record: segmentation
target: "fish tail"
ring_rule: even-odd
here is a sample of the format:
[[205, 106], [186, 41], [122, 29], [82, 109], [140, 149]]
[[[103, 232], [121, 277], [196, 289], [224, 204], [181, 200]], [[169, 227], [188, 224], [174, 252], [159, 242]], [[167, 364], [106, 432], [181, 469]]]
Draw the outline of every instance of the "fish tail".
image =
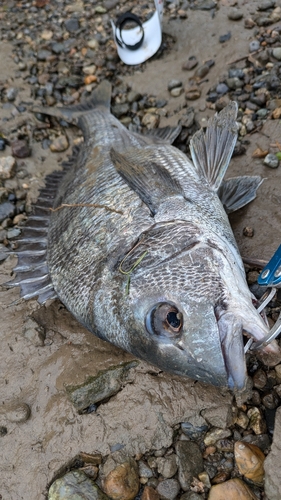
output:
[[104, 108], [109, 111], [110, 110], [111, 96], [112, 87], [109, 81], [105, 80], [94, 90], [89, 98], [76, 105], [65, 107], [58, 108], [48, 107], [34, 107], [32, 112], [37, 113], [46, 114], [57, 118], [66, 120], [66, 121], [71, 123], [77, 125], [80, 118], [90, 112], [96, 108]]

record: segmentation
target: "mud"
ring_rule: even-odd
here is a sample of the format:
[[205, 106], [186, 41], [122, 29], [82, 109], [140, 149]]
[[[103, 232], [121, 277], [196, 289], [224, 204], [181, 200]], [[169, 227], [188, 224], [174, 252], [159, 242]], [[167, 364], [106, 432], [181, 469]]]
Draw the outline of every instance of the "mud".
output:
[[[81, 451], [89, 453], [97, 451], [107, 455], [113, 446], [120, 443], [133, 455], [171, 445], [173, 438], [173, 426], [180, 422], [196, 419], [203, 410], [221, 411], [223, 407], [226, 415], [231, 409], [232, 397], [230, 393], [177, 377], [161, 373], [149, 365], [141, 362], [134, 371], [133, 382], [127, 385], [94, 413], [79, 415], [67, 398], [65, 387], [82, 384], [88, 376], [95, 376], [99, 370], [132, 360], [130, 355], [97, 339], [78, 324], [57, 300], [40, 308], [35, 300], [12, 305], [19, 297], [19, 291], [2, 288], [0, 292], [1, 338], [0, 361], [0, 389], [2, 410], [12, 403], [16, 405], [27, 404], [32, 412], [25, 422], [10, 421], [4, 411], [0, 411], [0, 425], [8, 429], [0, 444], [0, 490], [3, 500], [44, 500], [47, 487], [59, 469], [70, 461]], [[243, 28], [243, 21], [235, 22], [227, 20], [227, 5], [222, 5], [213, 19], [209, 11], [188, 11], [188, 20], [164, 21], [164, 31], [176, 37], [176, 42], [172, 50], [164, 57], [147, 63], [146, 70], [125, 78], [134, 89], [168, 99], [168, 107], [179, 112], [168, 119], [162, 117], [160, 125], [176, 124], [181, 115], [180, 108], [184, 97], [171, 98], [167, 90], [167, 82], [173, 78], [181, 79], [185, 85], [193, 72], [182, 72], [181, 65], [193, 54], [202, 63], [210, 58], [216, 61], [207, 76], [208, 82], [202, 85], [202, 97], [192, 104], [201, 125], [213, 112], [206, 108], [205, 98], [207, 91], [227, 69], [230, 62], [247, 55], [249, 42], [254, 37], [253, 32]], [[268, 120], [261, 133], [246, 136], [250, 143], [246, 155], [233, 159], [227, 175], [259, 174], [265, 179], [254, 202], [231, 217], [236, 238], [243, 256], [267, 260], [281, 242], [281, 197], [280, 193], [281, 169], [271, 170], [263, 165], [261, 160], [252, 158], [252, 152], [259, 146], [265, 150], [280, 137], [280, 122]], [[30, 182], [30, 198], [35, 199], [46, 174], [57, 168], [57, 161], [66, 155], [52, 153], [42, 149], [38, 143], [32, 141], [32, 157], [26, 160], [26, 168], [32, 175]], [[44, 327], [46, 337], [43, 346], [36, 345], [22, 336], [24, 323], [30, 315]], [[0, 74], [3, 81], [10, 77], [13, 82], [15, 66], [11, 58], [12, 46], [7, 42], [1, 42]], [[0, 268], [0, 279], [3, 284], [10, 278], [15, 259], [11, 256]], [[22, 99], [31, 100], [27, 86], [23, 80], [19, 79], [12, 83], [19, 87]], [[252, 0], [241, 5], [246, 18], [256, 5]], [[242, 235], [244, 226], [251, 226], [255, 231], [252, 239]], [[233, 34], [230, 42], [220, 44], [218, 38], [229, 31]], [[30, 114], [30, 124], [35, 118]], [[3, 155], [6, 156], [9, 152], [8, 147]], [[228, 423], [221, 422], [222, 427]], [[76, 133], [68, 130], [68, 134]]]

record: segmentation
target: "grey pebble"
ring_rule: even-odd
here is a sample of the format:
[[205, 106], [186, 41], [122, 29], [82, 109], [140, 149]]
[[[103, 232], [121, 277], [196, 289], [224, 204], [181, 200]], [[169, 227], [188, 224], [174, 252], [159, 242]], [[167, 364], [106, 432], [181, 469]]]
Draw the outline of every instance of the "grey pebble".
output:
[[128, 103], [118, 104], [120, 103], [116, 104], [112, 107], [112, 113], [118, 118], [119, 118], [124, 115], [125, 115], [129, 112], [130, 108], [129, 104]]
[[139, 474], [140, 477], [149, 478], [153, 477], [153, 473], [151, 469], [144, 461], [141, 460], [138, 462]]
[[161, 499], [166, 500], [174, 500], [177, 496], [180, 490], [180, 487], [179, 482], [175, 479], [165, 479], [165, 480], [159, 483], [156, 489]]
[[56, 53], [54, 54], [59, 54], [63, 52], [64, 50], [64, 45], [65, 44], [56, 42], [51, 45], [52, 52]]
[[278, 60], [280, 61], [281, 59], [281, 47], [275, 47], [274, 49], [273, 47], [272, 53], [273, 57]]
[[267, 166], [271, 168], [277, 168], [279, 164], [279, 161], [275, 154], [269, 154], [264, 158], [264, 162], [263, 163]]
[[269, 111], [265, 108], [262, 108], [257, 111], [257, 115], [261, 118], [265, 118], [267, 116], [268, 112]]
[[176, 474], [177, 470], [177, 458], [175, 454], [172, 454], [166, 457], [158, 457], [157, 460], [157, 465], [158, 471], [163, 477], [167, 479], [171, 478]]
[[229, 87], [224, 83], [219, 83], [216, 88], [216, 92], [221, 95], [222, 95], [226, 94], [229, 90]]
[[39, 50], [37, 54], [37, 59], [40, 61], [46, 61], [50, 56], [51, 58], [52, 53], [48, 50], [44, 49], [40, 50]]
[[6, 90], [6, 96], [9, 101], [14, 101], [16, 98], [18, 91], [16, 88], [12, 87], [11, 87]]
[[230, 70], [229, 68], [228, 74], [229, 78], [235, 78], [244, 79], [245, 75], [243, 70], [238, 68], [231, 68]]
[[227, 86], [231, 89], [236, 90], [234, 89], [242, 88], [244, 86], [244, 82], [238, 78], [236, 77], [232, 77], [234, 78], [228, 78], [226, 81]]
[[182, 69], [185, 70], [190, 70], [194, 68], [198, 63], [198, 62], [195, 56], [191, 56], [184, 64], [183, 62]]
[[4, 220], [11, 217], [15, 214], [15, 206], [13, 203], [9, 202], [5, 202], [1, 204], [0, 205], [0, 223]]
[[[0, 229], [0, 243], [4, 243], [3, 242], [7, 237], [7, 231], [4, 229]], [[0, 248], [0, 253], [2, 252], [2, 248]]]
[[56, 480], [51, 486], [49, 490], [48, 496], [48, 500], [108, 500], [108, 498], [91, 479], [87, 477], [85, 473], [81, 471], [73, 471], [68, 473], [62, 477]]
[[31, 150], [27, 141], [23, 139], [17, 139], [11, 143], [12, 155], [18, 158], [25, 158], [30, 156], [31, 154]]
[[170, 91], [175, 88], [182, 87], [182, 82], [178, 80], [174, 79], [168, 82], [168, 86], [167, 87], [169, 91]]
[[18, 237], [20, 235], [21, 231], [19, 228], [10, 228], [12, 229], [8, 229], [7, 233], [7, 237], [8, 239], [12, 239]]
[[234, 8], [230, 8], [228, 12], [228, 18], [231, 20], [239, 20], [243, 18], [243, 13], [240, 9]]
[[[208, 430], [208, 426], [207, 426], [205, 421], [201, 417], [202, 423], [201, 425], [193, 425], [192, 423], [188, 422], [184, 422], [181, 424], [181, 428], [184, 434], [189, 437], [189, 438], [194, 439], [200, 438], [201, 435]], [[197, 423], [200, 424], [200, 422]]]
[[275, 0], [261, 0], [258, 4], [257, 8], [259, 9], [257, 10], [263, 11], [267, 10], [271, 8], [274, 8], [276, 3]]
[[69, 18], [71, 19], [67, 19], [64, 23], [65, 28], [68, 32], [72, 33], [76, 33], [80, 28], [80, 24], [78, 20], [79, 19], [73, 18]]
[[170, 92], [171, 96], [174, 97], [178, 97], [182, 94], [184, 90], [183, 87], [176, 87], [178, 88], [173, 88]]
[[254, 52], [258, 50], [259, 50], [260, 46], [260, 42], [258, 40], [254, 40], [249, 43], [249, 50], [250, 52]]
[[4, 410], [5, 417], [6, 415], [7, 420], [13, 423], [22, 423], [26, 422], [29, 418], [31, 414], [31, 411], [29, 406], [25, 403], [12, 403], [6, 406], [8, 407], [5, 410], [2, 406], [1, 414]]
[[204, 470], [203, 458], [199, 447], [196, 442], [188, 441], [178, 441], [176, 444], [176, 452], [178, 460], [178, 475], [179, 481], [181, 486], [184, 491], [188, 490], [193, 479], [195, 477]]

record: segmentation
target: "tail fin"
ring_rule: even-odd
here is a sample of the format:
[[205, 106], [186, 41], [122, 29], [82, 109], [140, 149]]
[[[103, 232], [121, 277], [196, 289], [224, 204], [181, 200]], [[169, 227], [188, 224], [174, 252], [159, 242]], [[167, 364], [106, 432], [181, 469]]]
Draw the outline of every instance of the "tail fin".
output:
[[104, 107], [108, 110], [110, 109], [111, 95], [111, 90], [112, 88], [110, 82], [105, 79], [92, 93], [90, 97], [83, 102], [73, 106], [57, 108], [49, 107], [34, 107], [33, 110], [34, 113], [40, 113], [55, 117], [77, 125], [80, 117], [97, 107]]
[[202, 129], [195, 133], [190, 143], [190, 149], [193, 162], [198, 171], [202, 175], [207, 179], [211, 187], [216, 191], [218, 190], [229, 164], [237, 138], [237, 130], [236, 117], [238, 108], [236, 102], [232, 101], [218, 114], [208, 121], [205, 135]]

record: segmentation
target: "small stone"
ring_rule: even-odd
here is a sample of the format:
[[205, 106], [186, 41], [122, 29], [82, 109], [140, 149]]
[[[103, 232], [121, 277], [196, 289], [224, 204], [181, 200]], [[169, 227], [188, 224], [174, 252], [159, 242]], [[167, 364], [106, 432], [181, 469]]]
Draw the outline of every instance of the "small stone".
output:
[[[233, 415], [231, 407], [228, 405], [223, 405], [223, 406], [207, 409], [202, 410], [201, 414], [204, 418], [212, 427], [216, 427], [220, 429], [224, 429], [232, 425], [233, 421]], [[228, 436], [222, 436], [223, 438]]]
[[37, 59], [40, 61], [45, 61], [52, 56], [52, 53], [48, 50], [44, 49], [37, 51]]
[[54, 139], [50, 145], [50, 150], [53, 152], [61, 152], [65, 151], [68, 147], [69, 145], [67, 137], [63, 135], [60, 135]]
[[25, 140], [16, 140], [11, 143], [12, 155], [18, 158], [25, 158], [30, 156], [31, 154], [31, 150], [27, 141]]
[[157, 487], [157, 491], [161, 499], [166, 500], [174, 500], [177, 496], [180, 490], [180, 486], [178, 481], [175, 479], [165, 479], [165, 480], [159, 483]]
[[258, 4], [257, 8], [261, 11], [265, 11], [269, 9], [274, 8], [276, 3], [275, 0], [261, 0]]
[[236, 90], [234, 89], [242, 88], [244, 84], [244, 82], [240, 79], [236, 77], [232, 77], [234, 78], [228, 78], [226, 81], [227, 86], [231, 89]]
[[32, 318], [28, 318], [24, 323], [22, 333], [25, 338], [31, 342], [36, 346], [42, 346], [44, 345], [44, 341], [46, 336], [44, 328], [40, 325], [33, 319]]
[[202, 495], [199, 494], [195, 492], [191, 491], [184, 493], [180, 498], [180, 500], [202, 500]]
[[90, 85], [92, 83], [97, 81], [97, 76], [95, 75], [89, 75], [85, 77], [84, 80], [85, 85]]
[[175, 88], [182, 87], [182, 82], [178, 80], [174, 79], [168, 82], [168, 87], [167, 87], [169, 91], [170, 91]]
[[97, 50], [99, 46], [99, 44], [98, 40], [94, 38], [95, 39], [92, 39], [87, 42], [87, 46], [91, 49], [93, 50]]
[[262, 434], [266, 433], [267, 427], [266, 429], [266, 424], [261, 414], [260, 410], [256, 407], [253, 407], [248, 410], [247, 415], [248, 416], [250, 420], [249, 424], [249, 428], [253, 430], [255, 434]]
[[211, 484], [220, 484], [225, 482], [230, 476], [229, 472], [225, 471], [222, 471], [220, 472], [214, 476], [211, 482], [213, 483]]
[[254, 229], [251, 227], [247, 226], [243, 228], [243, 235], [246, 237], [252, 238], [254, 235]]
[[171, 96], [174, 97], [178, 97], [183, 93], [184, 89], [181, 87], [177, 87], [179, 88], [173, 88], [170, 92]]
[[199, 78], [199, 79], [203, 78], [209, 73], [210, 67], [207, 63], [198, 67], [195, 72], [194, 75], [195, 78]]
[[0, 223], [6, 219], [14, 216], [16, 208], [14, 204], [10, 202], [5, 202], [1, 204], [0, 205]]
[[41, 34], [41, 38], [48, 41], [52, 39], [53, 35], [53, 31], [49, 30], [43, 30]]
[[139, 471], [139, 476], [145, 478], [149, 478], [153, 477], [153, 473], [151, 469], [144, 461], [140, 460], [138, 463]]
[[11, 156], [7, 156], [7, 157], [0, 158], [0, 179], [3, 180], [8, 179], [14, 176], [16, 164], [16, 160]]
[[4, 413], [8, 421], [15, 423], [22, 423], [26, 422], [29, 418], [31, 414], [31, 411], [29, 406], [25, 403], [12, 403], [5, 406], [2, 406], [0, 413]]
[[82, 471], [77, 470], [69, 472], [62, 477], [56, 480], [51, 486], [49, 490], [48, 496], [48, 500], [109, 500], [108, 498], [90, 478]]
[[146, 126], [148, 129], [152, 129], [157, 128], [159, 124], [160, 118], [158, 115], [156, 115], [149, 113], [147, 113], [143, 116], [142, 121], [142, 125]]
[[87, 465], [82, 468], [79, 469], [84, 472], [90, 479], [94, 480], [97, 478], [99, 470], [98, 467], [97, 467], [93, 465]]
[[261, 17], [256, 18], [256, 23], [259, 27], [266, 26], [267, 26], [273, 23], [274, 21], [269, 17], [259, 16]]
[[18, 237], [20, 235], [21, 231], [19, 228], [12, 228], [7, 230], [7, 239], [10, 239], [8, 240]]
[[176, 455], [172, 454], [166, 457], [161, 457], [157, 458], [157, 463], [158, 473], [162, 475], [163, 477], [167, 479], [171, 478], [176, 474], [177, 470], [177, 464]]
[[197, 67], [198, 61], [195, 56], [191, 56], [182, 66], [182, 70], [192, 70], [196, 65]]
[[273, 57], [278, 60], [280, 61], [281, 59], [281, 47], [275, 47], [274, 49], [273, 47], [272, 53]]
[[97, 6], [96, 8], [95, 6], [95, 12], [99, 14], [105, 14], [107, 12], [106, 8], [101, 6]]
[[228, 12], [228, 18], [235, 21], [239, 20], [243, 18], [243, 12], [240, 10], [236, 8], [230, 8]]
[[235, 460], [240, 473], [248, 479], [249, 479], [255, 483], [260, 484], [263, 482], [264, 476], [264, 470], [263, 463], [264, 465], [265, 456], [263, 452], [255, 445], [240, 441], [235, 443], [234, 450]]
[[94, 74], [96, 70], [96, 66], [94, 64], [89, 66], [83, 67], [83, 70], [82, 70], [85, 75], [92, 75]]
[[272, 410], [278, 407], [279, 403], [279, 398], [276, 392], [272, 389], [271, 390], [263, 394], [262, 398], [262, 402], [265, 407], [266, 408]]
[[139, 481], [138, 468], [136, 462], [132, 458], [128, 461], [118, 465], [107, 475], [103, 481], [103, 490], [111, 499], [116, 500], [133, 500], [137, 494], [139, 490]]
[[20, 61], [18, 65], [18, 69], [21, 71], [23, 71], [27, 69], [27, 65], [25, 61]]
[[199, 447], [196, 442], [188, 441], [178, 441], [175, 447], [178, 460], [178, 478], [181, 486], [184, 491], [188, 490], [193, 479], [195, 477], [204, 470], [202, 454]]
[[197, 87], [192, 87], [185, 89], [185, 98], [188, 100], [195, 100], [199, 98], [200, 98], [201, 94], [201, 90]]
[[223, 483], [212, 486], [209, 493], [208, 500], [258, 500], [256, 496], [252, 493], [248, 486], [239, 478], [235, 478]]
[[244, 27], [247, 29], [252, 29], [255, 25], [256, 27], [256, 25], [255, 21], [251, 18], [246, 18], [248, 19], [245, 19], [244, 23]]
[[259, 50], [260, 46], [260, 42], [258, 40], [254, 40], [249, 43], [249, 51], [252, 52], [257, 52], [255, 51]]
[[78, 19], [74, 18], [69, 18], [71, 19], [67, 19], [64, 23], [65, 29], [70, 33], [76, 33], [80, 28], [80, 24]]
[[216, 442], [216, 447], [218, 451], [224, 452], [228, 452], [232, 453], [233, 451], [234, 445], [232, 440], [225, 439], [221, 439]]
[[265, 157], [263, 162], [264, 164], [265, 165], [271, 168], [277, 168], [279, 164], [279, 161], [275, 154], [271, 154], [271, 153]]
[[204, 443], [206, 446], [213, 445], [220, 439], [224, 439], [230, 437], [232, 433], [231, 434], [231, 430], [227, 429], [213, 428], [212, 430], [207, 433], [204, 439]]
[[241, 411], [238, 411], [237, 417], [235, 423], [244, 429], [247, 429], [249, 421], [249, 417], [244, 412], [240, 410]]
[[130, 108], [129, 104], [127, 103], [119, 103], [112, 106], [112, 113], [118, 118], [119, 118], [124, 115], [125, 115], [129, 112]]
[[225, 43], [226, 41], [230, 40], [231, 36], [231, 32], [229, 30], [229, 32], [225, 34], [220, 36], [219, 38], [219, 42], [221, 43]]
[[102, 462], [102, 455], [99, 453], [95, 453], [91, 454], [83, 452], [80, 452], [79, 457], [83, 462], [89, 463], [93, 465], [100, 465]]
[[4, 426], [0, 426], [0, 437], [4, 437], [7, 433], [8, 431], [6, 427]]
[[211, 484], [209, 476], [207, 472], [206, 471], [202, 471], [204, 472], [198, 474], [198, 479], [205, 485], [203, 486], [209, 489], [211, 488]]
[[216, 92], [221, 95], [222, 95], [226, 94], [229, 90], [228, 86], [224, 83], [219, 83], [221, 84], [218, 84], [216, 88]]
[[259, 389], [263, 389], [267, 382], [267, 377], [265, 372], [261, 369], [260, 369], [256, 371], [253, 377], [253, 386]]
[[142, 495], [141, 500], [159, 500], [159, 494], [153, 487], [149, 486], [145, 486]]

